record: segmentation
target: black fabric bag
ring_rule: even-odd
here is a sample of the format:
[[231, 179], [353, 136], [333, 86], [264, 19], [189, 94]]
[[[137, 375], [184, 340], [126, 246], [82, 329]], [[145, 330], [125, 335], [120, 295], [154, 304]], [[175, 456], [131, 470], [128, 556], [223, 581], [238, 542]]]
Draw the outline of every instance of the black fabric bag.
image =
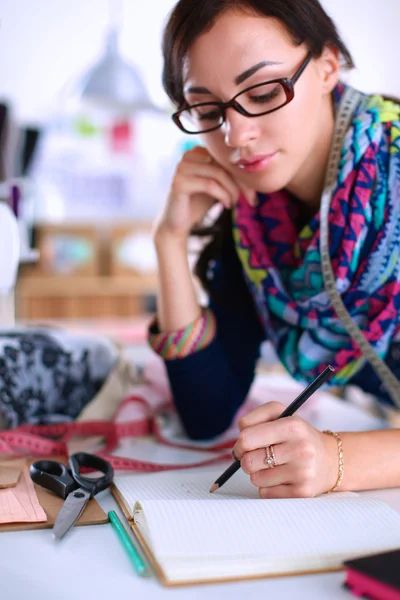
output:
[[60, 329], [46, 328], [15, 328], [11, 330], [0, 330], [0, 427], [15, 427], [24, 423], [41, 424], [71, 421], [78, 415], [85, 405], [91, 401], [105, 381], [117, 361], [118, 351], [111, 341], [102, 336], [77, 334]]

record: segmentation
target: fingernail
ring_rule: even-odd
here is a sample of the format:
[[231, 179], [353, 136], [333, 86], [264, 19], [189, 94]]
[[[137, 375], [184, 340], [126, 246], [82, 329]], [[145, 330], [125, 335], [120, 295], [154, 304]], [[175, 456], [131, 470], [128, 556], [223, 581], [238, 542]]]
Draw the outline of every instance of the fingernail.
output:
[[238, 460], [235, 454], [234, 450], [232, 450], [232, 458], [236, 461]]

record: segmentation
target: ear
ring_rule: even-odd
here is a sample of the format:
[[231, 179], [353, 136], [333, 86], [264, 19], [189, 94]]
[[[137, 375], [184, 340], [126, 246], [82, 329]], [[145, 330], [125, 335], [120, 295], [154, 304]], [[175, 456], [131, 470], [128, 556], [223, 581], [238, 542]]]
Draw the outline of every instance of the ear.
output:
[[330, 94], [337, 84], [340, 76], [340, 57], [338, 49], [334, 47], [330, 47], [326, 46], [322, 53], [321, 57], [319, 59], [319, 72], [320, 70], [322, 88], [325, 93]]

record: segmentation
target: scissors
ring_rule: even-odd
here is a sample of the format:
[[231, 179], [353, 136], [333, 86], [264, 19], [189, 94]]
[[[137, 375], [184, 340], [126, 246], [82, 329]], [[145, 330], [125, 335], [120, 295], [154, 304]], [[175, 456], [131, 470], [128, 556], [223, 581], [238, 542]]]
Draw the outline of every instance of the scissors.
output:
[[[53, 535], [57, 540], [61, 540], [74, 524], [83, 512], [88, 502], [99, 492], [109, 487], [113, 480], [114, 472], [112, 465], [107, 461], [97, 456], [83, 452], [79, 452], [72, 455], [69, 459], [69, 469], [63, 464], [55, 461], [41, 460], [34, 462], [30, 467], [30, 477], [37, 484], [53, 492], [65, 500], [53, 526]], [[98, 477], [84, 477], [80, 474], [81, 468], [91, 468], [104, 474]]]

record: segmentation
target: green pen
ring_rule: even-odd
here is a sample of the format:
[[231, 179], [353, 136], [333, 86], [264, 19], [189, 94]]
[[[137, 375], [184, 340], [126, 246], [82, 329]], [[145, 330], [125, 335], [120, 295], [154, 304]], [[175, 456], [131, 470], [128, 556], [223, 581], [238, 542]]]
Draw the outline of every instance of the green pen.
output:
[[130, 560], [133, 565], [136, 572], [139, 576], [146, 577], [151, 575], [147, 567], [135, 546], [115, 511], [112, 510], [107, 513], [111, 523], [128, 555]]

